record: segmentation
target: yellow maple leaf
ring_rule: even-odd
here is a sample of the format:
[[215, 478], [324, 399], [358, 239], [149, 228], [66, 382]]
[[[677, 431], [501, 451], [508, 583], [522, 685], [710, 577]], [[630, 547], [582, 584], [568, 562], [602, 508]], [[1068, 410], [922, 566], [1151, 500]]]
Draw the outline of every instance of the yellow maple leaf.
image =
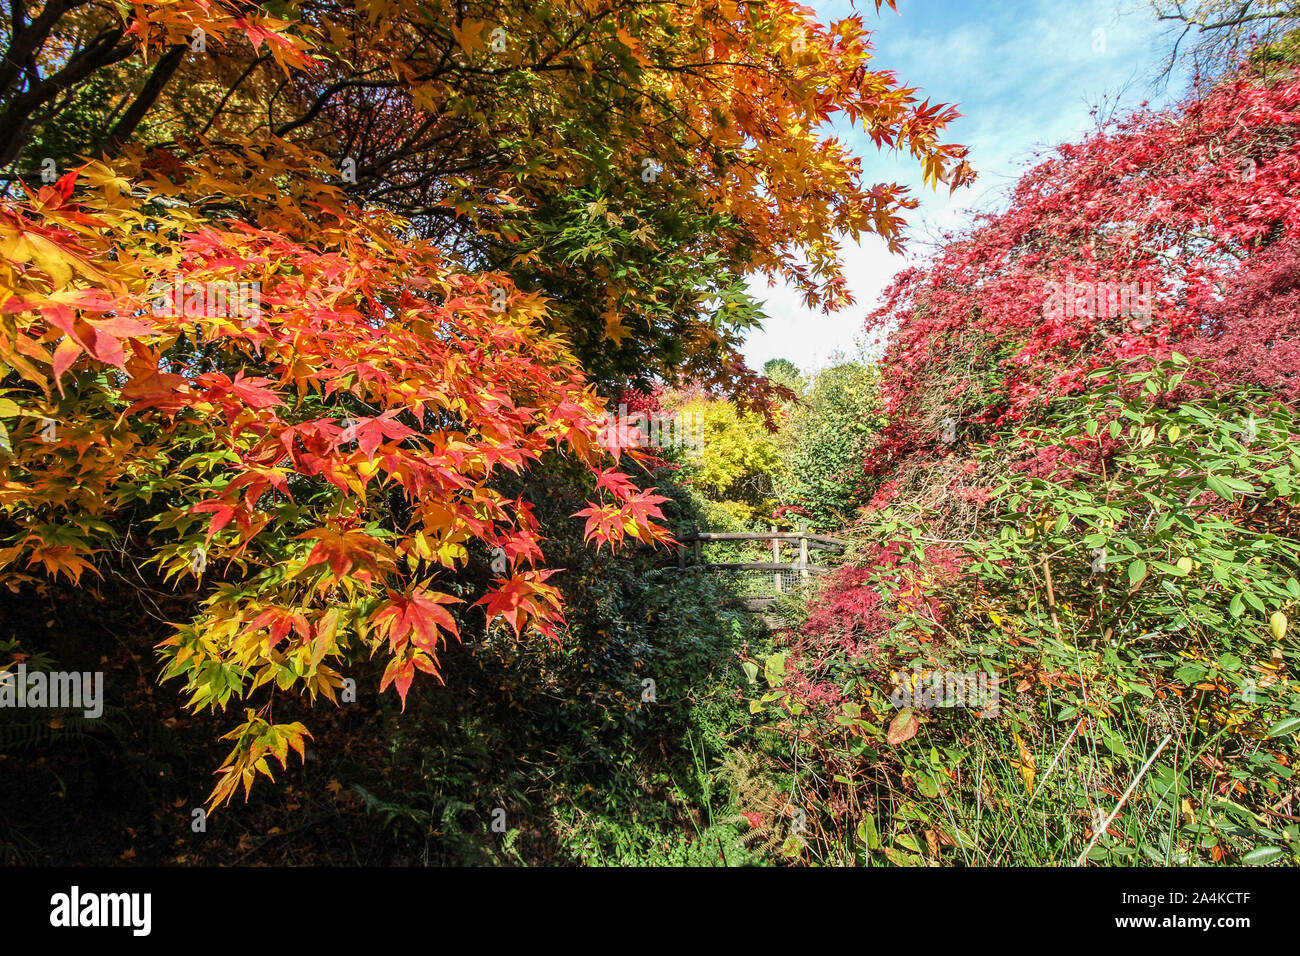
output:
[[613, 341], [616, 346], [621, 347], [622, 340], [631, 334], [622, 324], [621, 319], [615, 311], [611, 310], [603, 313], [605, 324], [603, 333], [604, 337]]

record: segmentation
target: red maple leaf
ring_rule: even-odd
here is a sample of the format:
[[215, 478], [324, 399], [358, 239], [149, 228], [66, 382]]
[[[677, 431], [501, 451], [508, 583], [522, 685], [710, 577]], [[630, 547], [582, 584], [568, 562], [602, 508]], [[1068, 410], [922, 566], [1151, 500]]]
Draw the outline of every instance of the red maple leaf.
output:
[[459, 598], [419, 587], [406, 596], [390, 591], [388, 600], [374, 616], [373, 621], [387, 637], [394, 654], [401, 653], [408, 641], [427, 653], [433, 654], [442, 640], [440, 631], [449, 633], [459, 641], [460, 637], [455, 620], [443, 605], [463, 602]]
[[529, 622], [548, 638], [559, 639], [554, 625], [563, 623], [560, 595], [558, 589], [544, 583], [556, 570], [537, 571], [521, 572], [490, 591], [475, 604], [484, 604], [489, 622], [499, 615], [505, 619], [518, 636]]
[[379, 416], [357, 421], [340, 432], [339, 441], [343, 443], [356, 440], [360, 449], [368, 459], [373, 460], [376, 451], [384, 438], [399, 440], [418, 434], [416, 431], [393, 419], [400, 410], [391, 410]]

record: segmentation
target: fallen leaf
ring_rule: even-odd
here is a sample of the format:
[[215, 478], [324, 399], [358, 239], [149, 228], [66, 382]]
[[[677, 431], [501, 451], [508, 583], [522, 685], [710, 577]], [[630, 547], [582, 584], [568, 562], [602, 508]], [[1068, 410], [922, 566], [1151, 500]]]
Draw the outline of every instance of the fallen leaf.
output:
[[892, 721], [887, 732], [887, 742], [891, 745], [897, 745], [910, 739], [915, 736], [919, 729], [919, 720], [912, 708], [903, 708]]
[[1012, 733], [1012, 735], [1019, 748], [1020, 754], [1020, 759], [1012, 762], [1019, 770], [1027, 788], [1027, 792], [1032, 796], [1036, 767], [1034, 758], [1019, 734]]

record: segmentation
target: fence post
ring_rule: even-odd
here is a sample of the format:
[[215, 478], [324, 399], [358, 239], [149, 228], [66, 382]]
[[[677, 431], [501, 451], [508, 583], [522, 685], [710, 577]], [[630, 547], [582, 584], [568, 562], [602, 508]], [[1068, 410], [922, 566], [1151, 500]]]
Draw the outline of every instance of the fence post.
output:
[[799, 557], [799, 571], [801, 581], [807, 582], [809, 574], [808, 568], [809, 558], [809, 546], [807, 536], [806, 538], [808, 526], [806, 521], [800, 521]]
[[[774, 572], [774, 592], [778, 595], [783, 593], [783, 582], [782, 573], [779, 569]], [[771, 539], [773, 563], [780, 563], [780, 542], [778, 538], [774, 537]], [[776, 526], [770, 526], [771, 533], [775, 535], [778, 530]]]
[[[677, 551], [678, 569], [685, 569], [686, 565], [686, 552], [685, 545], [679, 542], [677, 546]], [[682, 535], [683, 538], [686, 535]]]
[[[697, 565], [702, 564], [702, 543], [697, 537], [694, 543], [694, 558]], [[698, 524], [695, 528], [694, 532], [698, 537], [699, 531]]]

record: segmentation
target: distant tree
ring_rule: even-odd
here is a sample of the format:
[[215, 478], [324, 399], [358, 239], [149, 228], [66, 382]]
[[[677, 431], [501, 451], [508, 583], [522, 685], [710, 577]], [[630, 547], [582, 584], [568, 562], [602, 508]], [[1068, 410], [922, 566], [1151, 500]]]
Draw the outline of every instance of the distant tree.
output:
[[698, 393], [685, 392], [664, 396], [661, 405], [685, 422], [689, 434], [699, 438], [699, 447], [686, 449], [680, 474], [713, 507], [705, 510], [724, 510], [729, 518], [724, 523], [751, 524], [755, 522], [768, 524], [777, 503], [776, 487], [783, 479], [785, 467], [778, 445], [777, 433], [770, 429], [759, 412], [739, 408], [734, 402]]
[[856, 509], [869, 498], [863, 492], [862, 460], [874, 434], [885, 424], [880, 405], [877, 372], [857, 362], [846, 362], [819, 372], [807, 390], [804, 401], [789, 409], [789, 423], [785, 435], [788, 477], [779, 490], [783, 504], [807, 516], [815, 528], [830, 529], [850, 521]]
[[784, 358], [775, 358], [767, 361], [763, 366], [763, 375], [773, 383], [779, 385], [783, 385], [791, 389], [796, 395], [801, 393], [806, 384], [803, 376], [793, 362]]
[[1180, 62], [1189, 64], [1199, 76], [1215, 77], [1231, 69], [1253, 48], [1260, 44], [1271, 44], [1300, 25], [1300, 0], [1164, 0], [1151, 0], [1159, 20], [1170, 22], [1174, 27], [1176, 37], [1165, 70], [1167, 76]]

